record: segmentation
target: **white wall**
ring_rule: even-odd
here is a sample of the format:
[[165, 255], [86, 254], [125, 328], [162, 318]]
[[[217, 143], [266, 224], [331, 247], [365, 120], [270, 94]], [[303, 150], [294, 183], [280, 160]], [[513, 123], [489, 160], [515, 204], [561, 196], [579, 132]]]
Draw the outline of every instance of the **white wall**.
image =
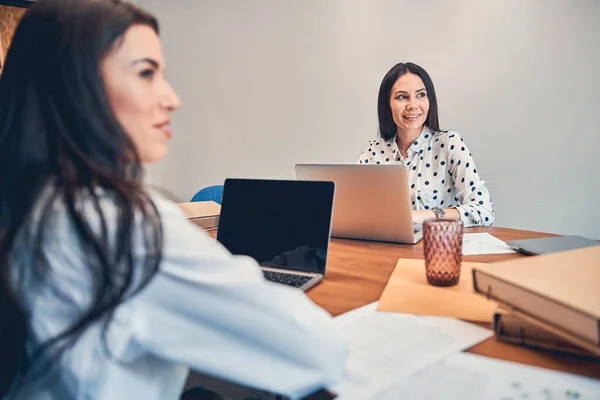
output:
[[169, 75], [185, 104], [174, 118], [174, 137], [167, 160], [152, 168], [152, 181], [187, 201], [198, 188], [222, 182], [226, 177], [262, 177], [294, 179], [294, 163], [353, 163], [377, 131], [376, 96], [383, 75], [398, 61], [414, 61], [429, 71], [437, 88], [441, 128], [459, 131], [473, 152], [479, 170], [491, 190], [497, 213], [497, 226], [582, 235], [600, 239], [600, 177], [600, 77], [600, 0], [440, 0], [436, 1], [374, 0], [138, 0], [139, 4], [156, 13], [162, 24], [162, 35], [169, 66]]

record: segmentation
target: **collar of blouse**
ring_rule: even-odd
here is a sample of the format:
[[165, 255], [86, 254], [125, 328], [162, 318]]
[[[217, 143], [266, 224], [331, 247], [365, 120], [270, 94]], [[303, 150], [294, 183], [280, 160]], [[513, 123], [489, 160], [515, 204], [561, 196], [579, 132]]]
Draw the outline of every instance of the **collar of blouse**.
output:
[[[407, 159], [414, 153], [423, 153], [426, 147], [429, 140], [432, 136], [432, 132], [428, 126], [424, 125], [422, 130], [418, 137], [416, 138], [408, 149], [407, 154]], [[388, 143], [393, 143], [393, 147], [400, 155], [403, 162], [404, 158], [402, 155], [398, 146], [397, 139], [397, 135], [385, 142]]]

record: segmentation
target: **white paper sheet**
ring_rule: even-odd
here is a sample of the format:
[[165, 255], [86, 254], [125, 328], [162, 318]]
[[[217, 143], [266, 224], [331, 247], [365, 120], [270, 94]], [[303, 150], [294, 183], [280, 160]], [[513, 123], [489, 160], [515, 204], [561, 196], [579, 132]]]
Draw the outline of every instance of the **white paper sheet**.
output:
[[471, 255], [498, 254], [512, 253], [516, 252], [503, 241], [488, 233], [469, 233], [463, 235], [463, 246], [462, 253], [466, 256]]
[[376, 399], [387, 400], [413, 400], [432, 399], [457, 400], [467, 399], [490, 400], [563, 400], [600, 400], [600, 380], [499, 360], [466, 353], [459, 353], [444, 360], [432, 367], [421, 371], [393, 386], [383, 393], [378, 393]]
[[470, 347], [492, 336], [492, 332], [472, 324], [451, 318], [380, 312], [376, 311], [377, 303], [373, 303], [337, 317], [336, 322], [340, 327], [349, 344], [350, 353], [343, 382], [332, 389], [344, 400], [351, 399], [373, 399], [378, 398], [376, 393], [387, 388], [405, 377], [431, 365], [450, 355]]

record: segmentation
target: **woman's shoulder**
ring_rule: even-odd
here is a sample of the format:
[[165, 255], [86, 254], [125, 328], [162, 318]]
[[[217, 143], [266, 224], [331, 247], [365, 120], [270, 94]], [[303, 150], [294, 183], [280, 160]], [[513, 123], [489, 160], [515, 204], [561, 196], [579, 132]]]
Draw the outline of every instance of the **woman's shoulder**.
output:
[[[96, 210], [100, 209], [103, 215], [108, 216], [110, 220], [114, 217], [119, 218], [124, 205], [123, 200], [117, 196], [115, 192], [110, 189], [102, 188], [95, 188], [93, 193], [86, 191], [82, 191], [78, 196], [76, 200], [77, 206], [83, 209], [88, 209], [89, 215], [93, 215], [94, 213], [91, 208]], [[142, 212], [142, 208], [149, 206], [154, 207], [160, 216], [173, 215], [183, 215], [183, 213], [174, 200], [170, 198], [171, 196], [164, 192], [153, 188], [141, 187], [137, 195], [136, 206], [133, 207], [134, 214], [137, 219]]]
[[[115, 226], [122, 217], [123, 205], [122, 201], [112, 190], [100, 187], [90, 190], [86, 189], [78, 191], [74, 197], [71, 206], [67, 203], [64, 193], [52, 185], [48, 185], [42, 192], [35, 204], [29, 223], [34, 226], [45, 216], [50, 217], [46, 221], [54, 230], [64, 228], [73, 228], [71, 219], [73, 211], [84, 217], [91, 228], [101, 230], [104, 223], [109, 230]], [[147, 201], [154, 207], [161, 218], [166, 217], [185, 218], [183, 211], [170, 197], [159, 191], [150, 189], [141, 189], [142, 202]], [[141, 210], [134, 207], [134, 217], [136, 221], [141, 217]], [[69, 209], [73, 206], [74, 210]]]
[[148, 190], [148, 194], [149, 198], [152, 202], [156, 208], [158, 212], [161, 217], [172, 216], [170, 217], [185, 218], [185, 214], [172, 194], [168, 193], [163, 190], [153, 188]]
[[441, 140], [450, 140], [454, 139], [462, 141], [462, 137], [461, 136], [458, 132], [451, 130], [441, 130], [439, 131], [433, 132], [432, 135], [434, 138], [438, 138]]
[[437, 142], [441, 143], [448, 147], [448, 149], [453, 148], [465, 146], [463, 137], [458, 132], [451, 130], [446, 130], [444, 131], [438, 131], [432, 134], [432, 138]]
[[368, 140], [368, 147], [372, 148], [375, 147], [390, 146], [394, 143], [394, 138], [387, 139], [380, 137]]

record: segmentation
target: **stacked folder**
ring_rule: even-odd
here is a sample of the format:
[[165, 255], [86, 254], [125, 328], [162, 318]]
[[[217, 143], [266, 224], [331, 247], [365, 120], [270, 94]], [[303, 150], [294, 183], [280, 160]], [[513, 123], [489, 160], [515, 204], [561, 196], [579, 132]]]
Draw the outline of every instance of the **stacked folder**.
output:
[[205, 229], [214, 229], [218, 227], [221, 206], [217, 203], [212, 201], [203, 201], [197, 202], [178, 203], [179, 206], [190, 221], [195, 224]]
[[510, 308], [500, 307], [494, 314], [492, 325], [497, 340], [508, 343], [557, 352], [586, 357], [594, 357], [594, 354], [574, 345], [546, 329], [541, 328], [537, 325], [530, 323], [516, 315]]
[[476, 292], [482, 294], [502, 305], [494, 315], [493, 324], [496, 336], [499, 340], [568, 353], [594, 357], [600, 357], [600, 246], [482, 265], [473, 268], [473, 286]]

